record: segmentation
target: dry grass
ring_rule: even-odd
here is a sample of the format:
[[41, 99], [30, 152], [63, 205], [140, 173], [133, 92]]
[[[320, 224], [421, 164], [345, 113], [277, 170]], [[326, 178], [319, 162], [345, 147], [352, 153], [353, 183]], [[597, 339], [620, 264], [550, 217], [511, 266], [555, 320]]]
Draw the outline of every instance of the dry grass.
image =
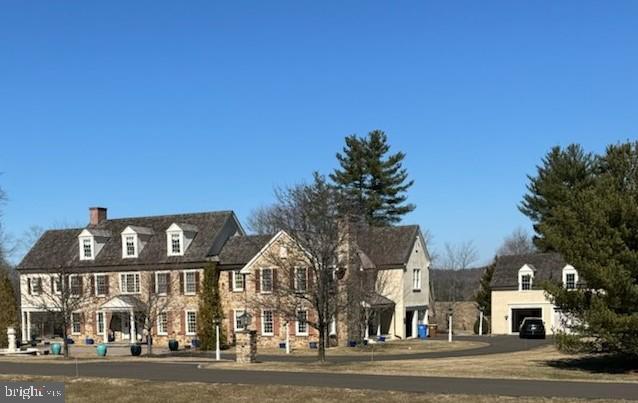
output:
[[[529, 398], [494, 396], [423, 394], [382, 391], [283, 386], [272, 385], [255, 387], [248, 385], [210, 384], [198, 383], [156, 382], [132, 380], [85, 378], [0, 376], [0, 380], [27, 381], [60, 381], [65, 382], [66, 402], [96, 402], [115, 401], [124, 403], [155, 402], [207, 402], [212, 401], [235, 402], [345, 402], [359, 402], [363, 403], [374, 402], [457, 402], [470, 401], [474, 403], [503, 402], [557, 402], [584, 402], [590, 400], [549, 398]], [[621, 402], [618, 400], [595, 400], [599, 402]]]
[[[614, 371], [614, 362], [603, 363], [598, 367], [588, 367], [581, 365], [570, 365], [575, 357], [561, 354], [552, 345], [522, 352], [453, 358], [427, 359], [394, 361], [326, 364], [310, 363], [306, 364], [277, 362], [252, 364], [249, 369], [264, 370], [355, 373], [424, 376], [459, 377], [514, 379], [577, 380], [604, 382], [638, 382], [638, 371], [629, 369], [625, 371]], [[232, 363], [218, 363], [207, 366], [212, 368], [247, 369], [247, 365]]]

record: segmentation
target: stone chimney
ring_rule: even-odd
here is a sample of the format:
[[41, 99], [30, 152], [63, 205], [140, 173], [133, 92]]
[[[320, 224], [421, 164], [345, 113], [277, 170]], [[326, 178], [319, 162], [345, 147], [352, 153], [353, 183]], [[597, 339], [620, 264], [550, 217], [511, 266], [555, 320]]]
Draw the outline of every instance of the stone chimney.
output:
[[89, 207], [90, 215], [90, 219], [89, 224], [94, 226], [99, 224], [103, 221], [107, 219], [107, 208], [99, 207], [91, 207], [90, 209]]

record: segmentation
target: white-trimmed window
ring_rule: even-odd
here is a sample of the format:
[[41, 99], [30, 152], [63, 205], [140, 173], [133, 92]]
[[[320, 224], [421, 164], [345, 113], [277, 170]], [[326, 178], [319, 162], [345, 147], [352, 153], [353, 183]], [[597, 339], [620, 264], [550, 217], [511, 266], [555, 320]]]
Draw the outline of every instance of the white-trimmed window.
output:
[[77, 312], [73, 312], [75, 313], [72, 313], [72, 333], [73, 335], [77, 335], [81, 334], [81, 314]]
[[240, 331], [245, 330], [245, 325], [242, 318], [246, 313], [246, 311], [242, 309], [237, 309], [235, 310], [234, 311], [234, 330], [236, 331]]
[[136, 236], [134, 235], [125, 235], [123, 236], [124, 240], [124, 257], [130, 258], [133, 257], [137, 257], [137, 245]]
[[40, 277], [29, 277], [27, 281], [28, 281], [28, 290], [30, 295], [40, 295], [42, 292], [42, 278]]
[[96, 315], [96, 332], [99, 336], [100, 335], [104, 334], [105, 328], [104, 313], [102, 312], [97, 312]]
[[298, 310], [297, 312], [296, 331], [296, 335], [305, 336], [309, 335], [308, 334], [307, 311], [305, 310]]
[[62, 282], [61, 277], [60, 275], [56, 275], [51, 277], [53, 292], [56, 295], [61, 295], [62, 293]]
[[413, 270], [413, 290], [416, 291], [420, 291], [421, 289], [421, 270], [417, 268]]
[[169, 280], [169, 276], [170, 276], [169, 272], [155, 272], [155, 290], [156, 294], [161, 295], [168, 295]]
[[69, 277], [70, 289], [70, 295], [75, 296], [80, 296], [82, 293], [82, 279], [83, 278], [78, 275], [70, 275]]
[[267, 336], [274, 336], [274, 315], [272, 310], [262, 310], [261, 325], [261, 331], [262, 335]]
[[337, 332], [337, 325], [335, 317], [333, 315], [331, 322], [330, 321], [329, 335], [332, 336], [336, 336]]
[[157, 332], [160, 336], [169, 334], [168, 333], [168, 316], [167, 312], [161, 312], [158, 314], [157, 323]]
[[131, 273], [120, 273], [120, 290], [122, 294], [140, 294], [140, 276], [139, 272], [133, 272]]
[[294, 270], [294, 288], [296, 293], [302, 293], [307, 291], [307, 285], [308, 279], [307, 274], [308, 270], [304, 267], [296, 267]]
[[94, 260], [94, 243], [92, 237], [80, 237], [80, 244], [81, 248], [80, 253], [80, 260]]
[[525, 265], [518, 271], [518, 277], [519, 291], [525, 291], [532, 290], [534, 273], [533, 269], [529, 265]]
[[195, 311], [186, 311], [186, 335], [196, 335], [197, 331], [197, 312]]
[[191, 271], [183, 271], [184, 278], [183, 282], [184, 286], [184, 290], [183, 290], [185, 295], [195, 295], [197, 291], [197, 273], [196, 269]]
[[273, 290], [273, 268], [260, 268], [260, 293], [271, 293]]
[[170, 247], [169, 251], [169, 255], [175, 256], [179, 256], [182, 255], [182, 234], [178, 232], [171, 232], [173, 233], [169, 233]]
[[568, 265], [563, 268], [562, 273], [562, 278], [564, 287], [569, 290], [573, 290], [576, 289], [578, 282], [578, 273], [573, 266]]
[[94, 283], [95, 290], [95, 294], [96, 296], [101, 297], [106, 296], [108, 293], [108, 276], [105, 274], [95, 274], [94, 277], [95, 285]]
[[235, 292], [239, 292], [244, 290], [244, 275], [239, 271], [233, 271], [232, 274], [232, 290]]

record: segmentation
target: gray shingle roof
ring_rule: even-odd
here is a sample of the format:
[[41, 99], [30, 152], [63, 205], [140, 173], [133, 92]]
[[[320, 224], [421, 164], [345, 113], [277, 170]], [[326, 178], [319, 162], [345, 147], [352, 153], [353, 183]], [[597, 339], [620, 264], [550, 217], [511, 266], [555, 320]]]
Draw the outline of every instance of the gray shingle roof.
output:
[[371, 227], [358, 231], [357, 238], [357, 245], [374, 264], [379, 268], [391, 266], [405, 265], [408, 261], [417, 236], [421, 233], [418, 225], [409, 225], [407, 226], [385, 227]]
[[[46, 231], [20, 263], [17, 269], [50, 269], [62, 267], [85, 269], [100, 267], [147, 265], [152, 264], [203, 262], [209, 257], [217, 255], [226, 238], [236, 232], [241, 231], [231, 211], [201, 213], [112, 219], [105, 220], [97, 225], [74, 229]], [[183, 256], [167, 256], [166, 229], [173, 223], [186, 224], [197, 228], [197, 233]], [[140, 252], [138, 258], [122, 258], [122, 242], [120, 234], [127, 226], [144, 227], [153, 231], [145, 246]], [[80, 260], [77, 236], [85, 229], [98, 234], [111, 234], [94, 260]]]
[[242, 266], [246, 264], [261, 251], [266, 244], [275, 236], [273, 235], [250, 235], [248, 236], [236, 236], [229, 238], [223, 247], [219, 256], [219, 264], [223, 266]]
[[560, 254], [556, 253], [536, 253], [538, 254], [503, 256], [497, 258], [495, 270], [492, 278], [491, 285], [493, 289], [518, 289], [518, 271], [526, 264], [534, 269], [534, 284], [540, 284], [546, 281], [562, 281], [562, 270], [567, 264]]

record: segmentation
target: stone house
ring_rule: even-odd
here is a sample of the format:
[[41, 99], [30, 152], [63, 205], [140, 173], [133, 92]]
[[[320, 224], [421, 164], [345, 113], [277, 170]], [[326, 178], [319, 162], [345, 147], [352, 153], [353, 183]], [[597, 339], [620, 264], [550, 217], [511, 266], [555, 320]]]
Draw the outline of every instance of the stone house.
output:
[[565, 261], [559, 253], [538, 253], [529, 255], [502, 256], [497, 259], [495, 269], [491, 283], [492, 290], [491, 303], [491, 322], [493, 334], [518, 334], [521, 323], [527, 317], [541, 318], [545, 322], [546, 334], [552, 334], [559, 330], [564, 330], [569, 319], [555, 307], [544, 290], [542, 284], [548, 281], [562, 284], [566, 289], [573, 289], [583, 286], [576, 269]]
[[[20, 274], [22, 333], [24, 341], [50, 339], [62, 335], [58, 311], [63, 290], [69, 290], [80, 303], [72, 313], [68, 333], [77, 343], [89, 337], [96, 342], [125, 343], [144, 340], [149, 332], [156, 344], [164, 345], [171, 338], [190, 345], [197, 337], [197, 316], [204, 266], [214, 263], [221, 272], [219, 284], [225, 317], [223, 324], [231, 344], [236, 333], [247, 327], [258, 331], [260, 345], [275, 346], [289, 337], [292, 345], [303, 346], [318, 339], [316, 331], [308, 322], [313, 322], [315, 314], [311, 306], [303, 306], [293, 315], [284, 316], [272, 303], [276, 288], [288, 281], [300, 292], [312, 288], [311, 277], [303, 267], [295, 270], [294, 277], [285, 276], [267, 257], [284, 253], [293, 255], [297, 253], [288, 235], [282, 232], [272, 235], [246, 235], [234, 213], [229, 211], [147, 217], [108, 219], [106, 208], [90, 208], [90, 223], [84, 228], [46, 231], [17, 267]], [[429, 256], [418, 225], [370, 229], [358, 236], [353, 248], [356, 259], [346, 270], [377, 273], [372, 289], [361, 304], [365, 309], [365, 337], [380, 335], [399, 339], [415, 337], [417, 323], [427, 323], [429, 304]], [[344, 345], [356, 330], [346, 323], [349, 319], [345, 311], [335, 317], [330, 327], [331, 339]], [[246, 312], [254, 319], [246, 325]], [[347, 287], [339, 292], [350, 293]]]

